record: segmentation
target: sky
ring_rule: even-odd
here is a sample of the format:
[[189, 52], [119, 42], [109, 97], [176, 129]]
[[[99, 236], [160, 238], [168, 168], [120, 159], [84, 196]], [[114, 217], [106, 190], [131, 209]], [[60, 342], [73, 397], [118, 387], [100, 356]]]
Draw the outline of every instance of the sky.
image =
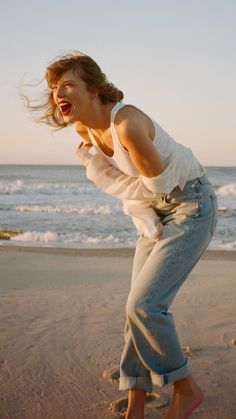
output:
[[[124, 92], [124, 102], [137, 106], [154, 119], [177, 141], [191, 148], [196, 157], [206, 166], [236, 166], [236, 80], [236, 0], [230, 0], [85, 0], [71, 0], [67, 2], [60, 0], [21, 0], [8, 0], [1, 9], [0, 22], [1, 33], [0, 42], [1, 59], [0, 76], [2, 99], [0, 118], [0, 164], [77, 164], [76, 149], [81, 140], [72, 126], [56, 132], [50, 127], [33, 122], [20, 97], [19, 88], [23, 83], [35, 83], [43, 79], [46, 67], [55, 57], [77, 50], [90, 55], [100, 66], [111, 82]], [[41, 92], [35, 88], [31, 93], [39, 97]]]

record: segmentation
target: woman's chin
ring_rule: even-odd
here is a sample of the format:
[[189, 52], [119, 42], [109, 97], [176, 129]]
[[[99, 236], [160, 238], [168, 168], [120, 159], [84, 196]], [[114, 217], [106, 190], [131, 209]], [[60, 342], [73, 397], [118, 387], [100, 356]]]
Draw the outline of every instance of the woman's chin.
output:
[[73, 115], [62, 115], [63, 117], [64, 123], [68, 124], [72, 124], [72, 123], [76, 122], [77, 118], [76, 120], [75, 115], [71, 114]]

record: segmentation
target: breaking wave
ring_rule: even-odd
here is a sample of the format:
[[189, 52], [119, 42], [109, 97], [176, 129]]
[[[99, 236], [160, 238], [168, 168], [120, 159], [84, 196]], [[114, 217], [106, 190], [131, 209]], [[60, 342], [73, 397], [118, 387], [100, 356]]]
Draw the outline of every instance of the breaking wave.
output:
[[236, 184], [234, 183], [230, 184], [227, 184], [221, 187], [219, 187], [216, 191], [216, 192], [218, 196], [235, 196], [236, 198]]
[[49, 231], [43, 232], [41, 232], [28, 231], [21, 234], [15, 236], [11, 238], [11, 241], [31, 242], [37, 242], [46, 243], [55, 242], [58, 240], [58, 236], [57, 233]]

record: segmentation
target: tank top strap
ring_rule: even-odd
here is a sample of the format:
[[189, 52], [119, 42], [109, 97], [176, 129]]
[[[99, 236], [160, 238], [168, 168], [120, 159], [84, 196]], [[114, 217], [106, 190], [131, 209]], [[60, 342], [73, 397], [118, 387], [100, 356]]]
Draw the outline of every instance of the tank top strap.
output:
[[91, 132], [89, 128], [87, 128], [87, 131], [90, 139], [93, 145], [97, 146], [97, 144], [94, 138], [92, 133]]
[[118, 111], [123, 107], [127, 105], [128, 104], [120, 103], [122, 102], [117, 102], [115, 106], [112, 108], [111, 115], [111, 122], [113, 125], [115, 117]]
[[87, 128], [87, 131], [90, 139], [95, 149], [96, 150], [101, 154], [103, 155], [104, 154], [101, 150], [93, 136], [93, 134], [91, 132], [89, 128]]

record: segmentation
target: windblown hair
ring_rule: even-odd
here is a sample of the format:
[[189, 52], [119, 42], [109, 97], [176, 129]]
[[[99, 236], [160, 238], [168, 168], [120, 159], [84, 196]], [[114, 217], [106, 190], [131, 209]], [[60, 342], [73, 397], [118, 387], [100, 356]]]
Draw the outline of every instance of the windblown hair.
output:
[[56, 83], [67, 70], [72, 70], [81, 77], [81, 78], [86, 84], [88, 89], [91, 88], [96, 88], [98, 92], [98, 96], [102, 104], [106, 104], [110, 102], [117, 102], [123, 99], [123, 93], [107, 80], [106, 75], [101, 70], [97, 63], [90, 57], [79, 52], [80, 53], [69, 54], [59, 58], [48, 66], [46, 70], [45, 77], [49, 89], [47, 91], [45, 95], [45, 99], [41, 104], [31, 105], [27, 97], [25, 97], [26, 101], [26, 105], [30, 111], [40, 113], [43, 111], [42, 115], [36, 118], [36, 122], [41, 122], [57, 128], [63, 128], [68, 125], [64, 121], [60, 112], [53, 99], [52, 89], [52, 85]]

